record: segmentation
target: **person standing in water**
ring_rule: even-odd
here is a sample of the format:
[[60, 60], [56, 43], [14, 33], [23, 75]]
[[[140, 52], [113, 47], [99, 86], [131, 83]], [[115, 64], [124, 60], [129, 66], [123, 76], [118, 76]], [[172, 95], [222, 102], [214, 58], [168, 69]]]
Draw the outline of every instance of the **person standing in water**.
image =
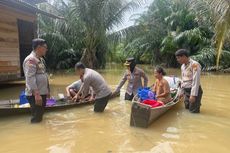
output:
[[[128, 83], [125, 95], [125, 100], [132, 100], [135, 95], [136, 95], [139, 88], [147, 87], [148, 83], [148, 78], [143, 70], [137, 67], [136, 64], [135, 59], [133, 58], [127, 58], [125, 64], [124, 64], [127, 68], [122, 79], [116, 89], [113, 93], [113, 95], [115, 95], [119, 94], [120, 90], [127, 80], [128, 80]], [[144, 86], [142, 82], [142, 81], [142, 77], [144, 80]]]
[[81, 97], [85, 98], [88, 95], [90, 87], [92, 87], [92, 91], [93, 89], [95, 95], [96, 95], [95, 99], [94, 110], [96, 112], [103, 112], [110, 98], [112, 92], [111, 91], [103, 77], [97, 72], [94, 70], [87, 68], [86, 68], [84, 64], [80, 62], [78, 62], [75, 66], [76, 74], [79, 75], [83, 83], [82, 84], [79, 91], [78, 92], [73, 98], [74, 101], [78, 100]]
[[200, 111], [201, 101], [203, 93], [200, 82], [201, 69], [201, 65], [196, 61], [195, 61], [189, 57], [189, 53], [188, 50], [184, 49], [179, 49], [175, 54], [177, 61], [181, 64], [182, 64], [181, 68], [182, 76], [182, 87], [184, 91], [184, 100], [185, 108], [190, 110], [189, 111], [192, 113], [199, 113]]
[[32, 46], [33, 50], [30, 55], [28, 55], [25, 59], [23, 63], [23, 68], [25, 76], [26, 86], [25, 93], [30, 104], [32, 115], [31, 123], [37, 123], [42, 121], [45, 105], [46, 107], [46, 98], [50, 96], [48, 77], [46, 70], [45, 62], [43, 58], [46, 54], [47, 50], [47, 45], [45, 40], [37, 38], [32, 41]]
[[152, 89], [154, 93], [156, 93], [157, 102], [158, 101], [160, 101], [164, 103], [165, 104], [171, 101], [170, 87], [169, 86], [168, 81], [163, 78], [164, 74], [165, 76], [166, 74], [163, 68], [158, 66], [157, 66], [154, 71], [154, 75], [156, 79], [155, 83], [154, 84], [153, 89]]

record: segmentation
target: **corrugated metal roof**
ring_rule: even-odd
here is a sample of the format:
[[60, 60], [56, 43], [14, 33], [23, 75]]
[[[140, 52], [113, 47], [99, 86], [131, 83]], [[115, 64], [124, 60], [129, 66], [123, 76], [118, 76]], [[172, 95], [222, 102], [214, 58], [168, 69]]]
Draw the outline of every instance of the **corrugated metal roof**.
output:
[[31, 4], [35, 5], [34, 4], [44, 3], [42, 2], [47, 2], [47, 0], [19, 0], [17, 1], [25, 2]]
[[[0, 3], [1, 4], [2, 4], [12, 7], [19, 9], [20, 9], [24, 8], [28, 10], [28, 12], [33, 13], [38, 13], [54, 18], [63, 19], [65, 18], [49, 13], [44, 11], [38, 8], [37, 7], [35, 4], [42, 3], [42, 2], [46, 2], [46, 0], [1, 0]], [[30, 1], [28, 2], [25, 1]]]

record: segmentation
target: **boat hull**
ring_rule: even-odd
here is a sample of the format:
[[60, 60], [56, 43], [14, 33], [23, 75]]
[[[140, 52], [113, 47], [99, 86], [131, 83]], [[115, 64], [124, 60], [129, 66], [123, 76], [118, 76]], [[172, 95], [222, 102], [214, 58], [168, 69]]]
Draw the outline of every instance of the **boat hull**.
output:
[[178, 100], [170, 105], [156, 108], [151, 108], [153, 107], [137, 102], [133, 102], [131, 110], [130, 122], [130, 126], [146, 128], [150, 125], [156, 120], [170, 109], [175, 105], [181, 100]]
[[[182, 90], [178, 84], [178, 86], [178, 87], [171, 90], [172, 94], [174, 95], [172, 101], [162, 106], [161, 106], [154, 108], [153, 108], [149, 105], [142, 103], [141, 102], [140, 98], [138, 98], [138, 95], [134, 95], [136, 96], [133, 98], [131, 111], [130, 122], [130, 126], [132, 126], [146, 128], [154, 121], [157, 119], [178, 103], [184, 100], [183, 99], [180, 95], [182, 95]], [[175, 81], [173, 83], [173, 85], [177, 84]], [[172, 78], [172, 80], [175, 80], [175, 79]], [[177, 92], [172, 92], [175, 91]]]
[[[21, 108], [15, 107], [15, 105], [13, 104], [4, 104], [6, 105], [1, 105], [0, 108], [0, 117], [13, 116], [13, 115], [28, 114], [30, 113], [30, 109], [29, 107]], [[57, 104], [56, 104], [52, 106], [46, 106], [45, 108], [45, 112], [60, 110], [72, 108], [77, 107], [79, 107], [83, 105], [88, 105], [94, 103], [92, 102], [77, 103], [73, 103], [65, 101], [58, 101]]]

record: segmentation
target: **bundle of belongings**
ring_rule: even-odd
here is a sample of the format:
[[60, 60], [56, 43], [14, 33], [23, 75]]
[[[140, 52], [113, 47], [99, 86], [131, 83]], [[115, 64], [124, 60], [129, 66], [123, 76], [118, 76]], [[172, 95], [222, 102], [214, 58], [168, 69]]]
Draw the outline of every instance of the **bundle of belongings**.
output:
[[140, 88], [138, 91], [138, 96], [140, 99], [142, 104], [143, 103], [149, 105], [153, 108], [158, 107], [164, 105], [164, 103], [162, 102], [157, 101], [156, 96], [157, 95], [153, 92], [152, 92], [150, 88]]
[[[26, 91], [21, 91], [19, 98], [19, 108], [25, 108], [30, 107], [30, 105], [26, 97], [25, 92]], [[51, 107], [55, 105], [56, 103], [56, 99], [52, 97], [53, 98], [47, 98], [46, 107]]]
[[[149, 88], [140, 88], [138, 91], [138, 97], [140, 100], [140, 102], [145, 104], [149, 105], [154, 108], [157, 107], [165, 105], [163, 102], [159, 101], [157, 101], [156, 94]], [[164, 76], [164, 79], [168, 81], [170, 87], [170, 91], [171, 95], [172, 98], [176, 96], [177, 92], [177, 87], [179, 86], [180, 80], [180, 79], [174, 76]]]

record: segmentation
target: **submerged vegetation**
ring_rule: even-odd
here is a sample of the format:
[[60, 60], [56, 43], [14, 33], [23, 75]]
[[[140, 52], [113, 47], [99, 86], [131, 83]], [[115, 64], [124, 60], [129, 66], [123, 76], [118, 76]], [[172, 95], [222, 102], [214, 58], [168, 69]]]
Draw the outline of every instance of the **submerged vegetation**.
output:
[[43, 16], [39, 16], [39, 35], [47, 40], [49, 48], [47, 58], [47, 62], [50, 69], [66, 69], [72, 67], [74, 63], [80, 60], [85, 63], [88, 67], [95, 68], [101, 68], [105, 67], [106, 62], [120, 62], [129, 56], [134, 56], [138, 63], [151, 64], [160, 64], [169, 67], [178, 67], [174, 54], [177, 49], [184, 48], [189, 49], [192, 57], [200, 62], [204, 69], [217, 68], [225, 69], [230, 67], [230, 2], [226, 0], [220, 0], [217, 2], [214, 0], [154, 0], [145, 12], [136, 15], [135, 23], [133, 26], [114, 32], [113, 29], [122, 23], [125, 13], [139, 7], [143, 2], [143, 0], [134, 0], [130, 1], [126, 0], [58, 0], [51, 4], [43, 4], [38, 7], [64, 17], [65, 20], [53, 19]]

